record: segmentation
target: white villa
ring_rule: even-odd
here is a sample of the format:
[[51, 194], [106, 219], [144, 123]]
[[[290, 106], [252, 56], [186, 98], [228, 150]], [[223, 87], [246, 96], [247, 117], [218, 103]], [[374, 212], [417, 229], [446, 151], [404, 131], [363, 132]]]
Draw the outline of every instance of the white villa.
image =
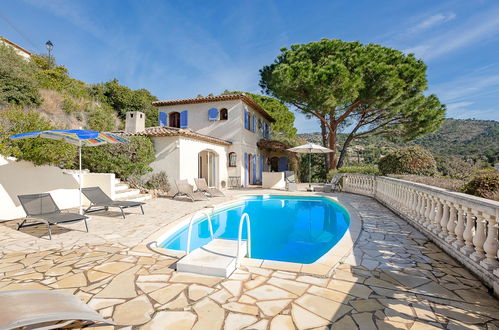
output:
[[266, 111], [245, 94], [230, 94], [225, 95], [153, 102], [153, 105], [158, 107], [159, 115], [159, 126], [145, 128], [145, 115], [140, 112], [127, 112], [125, 132], [131, 135], [150, 136], [153, 142], [156, 153], [156, 159], [151, 165], [153, 172], [165, 171], [171, 181], [182, 179], [186, 179], [192, 182], [193, 178], [205, 178], [209, 185], [220, 188], [245, 186], [261, 184], [265, 172], [282, 172], [290, 169], [289, 155], [284, 144], [270, 140], [270, 124], [275, 121]]

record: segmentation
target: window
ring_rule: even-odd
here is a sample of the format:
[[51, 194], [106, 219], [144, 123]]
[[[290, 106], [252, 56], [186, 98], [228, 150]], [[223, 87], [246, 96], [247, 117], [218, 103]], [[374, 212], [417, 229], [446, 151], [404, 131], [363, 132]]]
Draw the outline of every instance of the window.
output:
[[228, 110], [226, 108], [222, 108], [221, 110], [220, 108], [220, 120], [228, 120]]
[[262, 123], [261, 119], [258, 119], [258, 129], [260, 130], [262, 127]]
[[251, 130], [251, 119], [252, 117], [250, 112], [248, 110], [246, 113], [246, 117], [245, 121], [247, 125], [246, 128], [249, 130]]
[[236, 165], [237, 157], [235, 152], [230, 152], [229, 155], [229, 167], [236, 167]]
[[180, 113], [176, 112], [173, 112], [169, 114], [169, 126], [172, 127], [180, 128]]

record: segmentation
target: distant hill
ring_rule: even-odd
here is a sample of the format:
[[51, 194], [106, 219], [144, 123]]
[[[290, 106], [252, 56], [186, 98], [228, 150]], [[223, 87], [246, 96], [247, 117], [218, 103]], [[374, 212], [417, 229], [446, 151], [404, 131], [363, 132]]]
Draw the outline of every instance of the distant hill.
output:
[[[440, 129], [435, 132], [406, 144], [392, 142], [385, 138], [377, 136], [371, 136], [354, 141], [351, 146], [358, 145], [373, 148], [378, 148], [382, 150], [393, 149], [408, 144], [417, 144], [429, 150], [435, 155], [444, 157], [448, 155], [466, 158], [479, 158], [486, 157], [488, 162], [494, 163], [499, 161], [499, 122], [491, 120], [453, 119], [446, 119]], [[318, 133], [311, 133], [299, 134], [298, 136], [306, 141], [321, 144], [321, 135]], [[340, 134], [338, 138], [341, 146], [347, 134]]]

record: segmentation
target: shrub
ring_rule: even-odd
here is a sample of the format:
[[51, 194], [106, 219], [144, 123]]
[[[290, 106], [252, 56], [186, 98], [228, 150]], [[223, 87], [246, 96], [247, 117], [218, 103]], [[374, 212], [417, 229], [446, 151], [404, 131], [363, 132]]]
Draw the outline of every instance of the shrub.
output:
[[0, 153], [9, 156], [13, 156], [20, 160], [25, 160], [30, 161], [37, 165], [49, 164], [61, 167], [69, 167], [74, 164], [77, 151], [76, 147], [68, 143], [41, 138], [25, 139], [13, 141], [9, 139], [11, 135], [33, 131], [53, 129], [50, 123], [46, 120], [35, 110], [18, 107], [9, 107], [0, 111]]
[[29, 106], [34, 105], [40, 105], [42, 100], [37, 87], [37, 83], [33, 73], [36, 68], [31, 62], [27, 61], [20, 56], [16, 54], [14, 50], [7, 46], [0, 44], [0, 104], [5, 103], [17, 105], [25, 105]]
[[150, 189], [159, 190], [164, 192], [168, 192], [170, 190], [170, 186], [169, 182], [168, 177], [165, 171], [160, 171], [162, 172], [152, 174], [150, 178], [146, 181], [145, 186], [146, 188]]
[[87, 123], [88, 127], [92, 130], [103, 131], [111, 131], [115, 129], [116, 122], [113, 109], [104, 103], [103, 105], [93, 108], [95, 109], [88, 110]]
[[379, 170], [377, 165], [373, 164], [362, 164], [360, 165], [344, 166], [339, 169], [335, 170], [331, 170], [328, 172], [327, 179], [329, 181], [331, 180], [334, 174], [339, 173], [354, 173], [370, 175], [380, 175]]
[[421, 147], [416, 145], [417, 146], [410, 146], [401, 148], [389, 153], [378, 162], [379, 171], [384, 175], [389, 174], [409, 174], [429, 176], [434, 176], [437, 172], [436, 162], [431, 153]]
[[79, 111], [78, 106], [73, 100], [73, 99], [69, 97], [65, 97], [61, 105], [62, 110], [66, 113], [68, 114], [72, 114]]
[[476, 177], [464, 185], [462, 191], [465, 193], [488, 199], [499, 200], [499, 173], [496, 171], [495, 173], [483, 174]]
[[126, 179], [132, 176], [141, 176], [153, 170], [148, 166], [155, 158], [154, 148], [151, 140], [147, 137], [134, 136], [130, 138], [130, 143], [109, 144], [101, 146], [83, 148], [82, 155], [82, 165], [93, 172], [104, 173], [115, 173], [119, 178]]

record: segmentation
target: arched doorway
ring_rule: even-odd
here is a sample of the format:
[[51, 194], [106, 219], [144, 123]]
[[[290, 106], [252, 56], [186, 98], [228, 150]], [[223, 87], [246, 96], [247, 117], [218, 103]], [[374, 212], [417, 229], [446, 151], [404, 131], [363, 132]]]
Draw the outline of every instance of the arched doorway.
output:
[[218, 160], [219, 158], [217, 153], [211, 150], [202, 150], [198, 155], [198, 178], [204, 178], [209, 186], [213, 187], [217, 187], [218, 177]]

